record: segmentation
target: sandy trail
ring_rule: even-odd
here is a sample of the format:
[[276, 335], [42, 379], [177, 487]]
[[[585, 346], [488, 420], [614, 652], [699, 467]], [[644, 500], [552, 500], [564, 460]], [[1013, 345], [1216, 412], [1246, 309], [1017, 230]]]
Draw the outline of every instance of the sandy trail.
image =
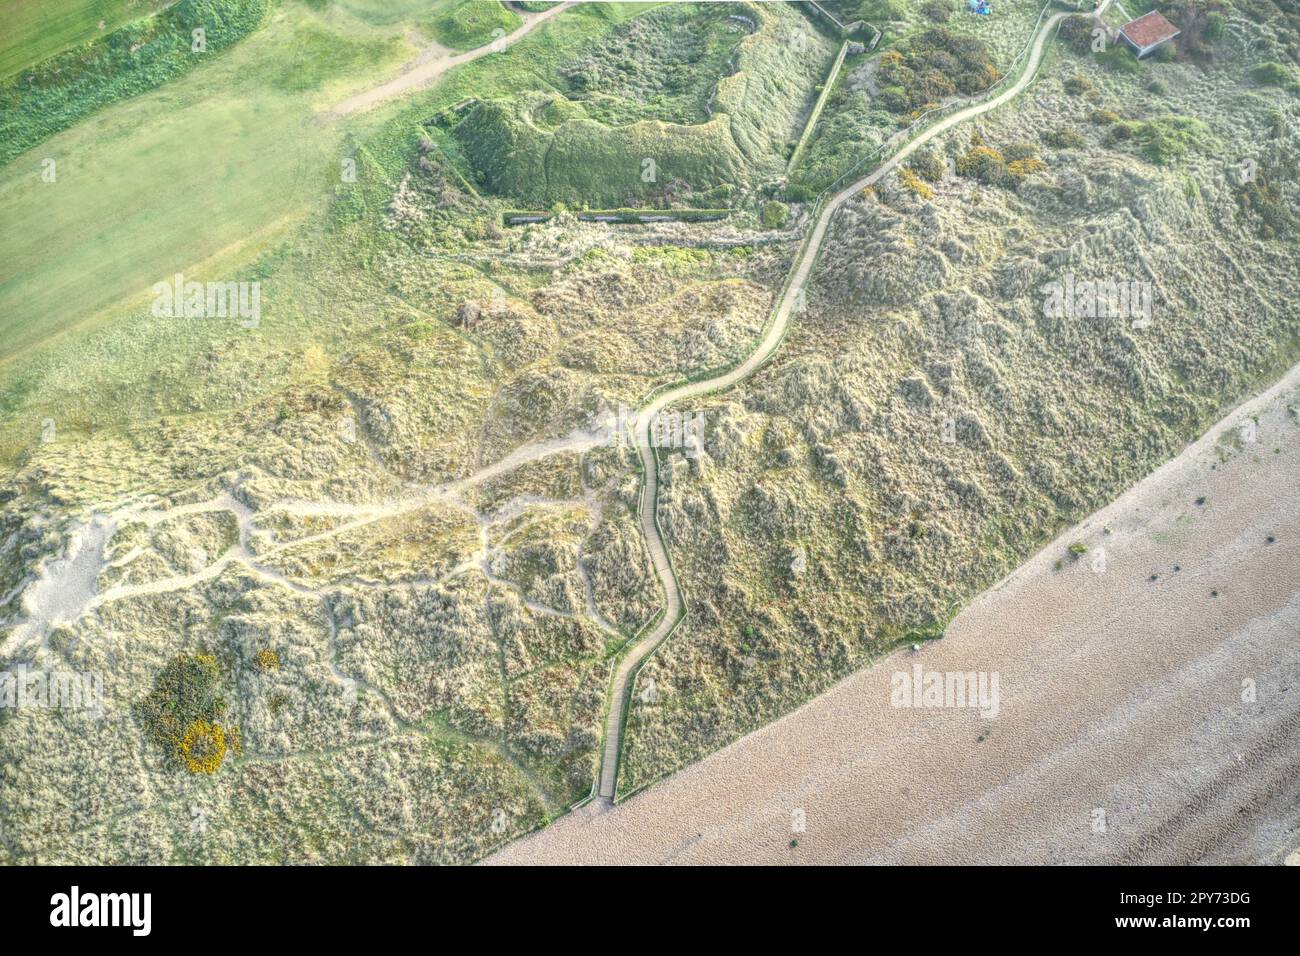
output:
[[717, 377], [688, 383], [661, 393], [639, 411], [633, 430], [645, 477], [640, 495], [639, 518], [652, 566], [666, 593], [665, 610], [656, 627], [638, 638], [617, 662], [613, 675], [597, 792], [605, 801], [614, 799], [629, 687], [641, 663], [667, 638], [683, 616], [684, 600], [656, 519], [658, 484], [657, 461], [651, 444], [650, 427], [656, 416], [669, 405], [733, 387], [758, 369], [778, 350], [811, 276], [824, 238], [835, 213], [848, 201], [884, 177], [921, 146], [955, 126], [1009, 102], [1027, 88], [1036, 75], [1049, 38], [1068, 13], [1058, 13], [1047, 19], [1032, 41], [1021, 74], [999, 94], [951, 113], [913, 137], [866, 175], [836, 193], [824, 206], [804, 245], [800, 248], [790, 277], [762, 340], [745, 360]]
[[[492, 863], [1099, 863], [1279, 862], [1300, 845], [1300, 495], [1299, 366], [1273, 388], [1230, 414], [1193, 445], [1117, 500], [1061, 536], [957, 617], [944, 640], [862, 671], [799, 710], [611, 809], [596, 802], [494, 855]], [[927, 671], [998, 672], [1001, 712], [991, 720], [968, 708], [907, 709], [890, 705], [893, 675], [919, 664]], [[1257, 414], [1259, 438], [1221, 463], [1216, 441]], [[1075, 540], [1094, 550], [1057, 572], [1053, 566]], [[796, 811], [802, 811], [806, 831], [791, 834]]]
[[[483, 515], [462, 499], [464, 493], [534, 461], [561, 454], [582, 453], [615, 440], [608, 428], [595, 427], [517, 447], [509, 455], [469, 476], [445, 484], [418, 488], [400, 499], [377, 502], [354, 503], [286, 499], [270, 505], [264, 513], [282, 512], [299, 516], [349, 517], [347, 521], [327, 530], [281, 542], [254, 546], [254, 539], [265, 534], [253, 525], [258, 515], [231, 495], [223, 493], [210, 500], [159, 509], [150, 499], [102, 511], [94, 510], [70, 531], [66, 553], [44, 561], [36, 574], [9, 595], [22, 594], [22, 616], [8, 636], [0, 637], [0, 652], [11, 658], [44, 648], [53, 625], [74, 623], [85, 614], [113, 601], [186, 589], [216, 578], [236, 561], [270, 581], [299, 593], [319, 596], [320, 590], [296, 583], [263, 562], [283, 551], [313, 544], [438, 503], [472, 514], [482, 528], [498, 525], [533, 505], [599, 507], [594, 496], [560, 502], [525, 495], [517, 496], [490, 515]], [[99, 593], [98, 578], [109, 564], [105, 551], [119, 524], [127, 520], [151, 526], [180, 517], [223, 510], [234, 514], [239, 528], [239, 543], [192, 572], [134, 585], [119, 585]], [[111, 562], [113, 566], [124, 566], [147, 549], [138, 547]], [[452, 569], [443, 579], [450, 578], [479, 565], [478, 559], [465, 566]], [[621, 636], [598, 616], [594, 623]], [[561, 614], [538, 605], [534, 611]]]
[[408, 69], [390, 81], [356, 94], [341, 102], [326, 114], [327, 119], [333, 120], [365, 109], [404, 93], [429, 86], [450, 69], [490, 54], [500, 52], [529, 33], [542, 23], [572, 6], [576, 0], [572, 0], [538, 13], [516, 11], [525, 22], [513, 32], [493, 42], [466, 52], [455, 54], [435, 44], [424, 52]]

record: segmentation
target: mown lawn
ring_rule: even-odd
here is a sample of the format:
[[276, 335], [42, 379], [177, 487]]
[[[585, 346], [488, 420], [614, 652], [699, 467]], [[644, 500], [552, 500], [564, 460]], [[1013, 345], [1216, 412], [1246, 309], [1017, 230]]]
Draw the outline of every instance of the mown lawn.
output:
[[[179, 270], [223, 277], [266, 246], [324, 197], [341, 168], [344, 129], [315, 120], [319, 104], [331, 102], [337, 85], [394, 72], [415, 53], [396, 27], [371, 28], [338, 11], [317, 12], [296, 0], [285, 0], [264, 27], [210, 63], [151, 92], [112, 105], [0, 167], [0, 204], [6, 225], [0, 247], [0, 363], [48, 337], [92, 318], [108, 307], [145, 299], [151, 284]], [[45, 159], [56, 162], [56, 182], [42, 181]]]
[[0, 80], [77, 44], [92, 40], [131, 20], [145, 16], [167, 6], [176, 0], [0, 0], [0, 23], [4, 24], [0, 36]]

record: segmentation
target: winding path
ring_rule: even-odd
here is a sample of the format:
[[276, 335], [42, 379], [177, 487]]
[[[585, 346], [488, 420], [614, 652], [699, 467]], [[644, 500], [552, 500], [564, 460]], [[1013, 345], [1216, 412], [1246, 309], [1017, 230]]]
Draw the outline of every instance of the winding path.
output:
[[1024, 91], [1035, 77], [1050, 35], [1064, 18], [1076, 14], [1060, 11], [1046, 20], [1035, 38], [1019, 78], [996, 96], [950, 114], [915, 136], [867, 175], [841, 190], [826, 203], [798, 255], [794, 269], [762, 341], [744, 362], [713, 378], [687, 383], [659, 394], [640, 410], [634, 426], [636, 444], [645, 475], [640, 498], [640, 522], [654, 569], [666, 592], [666, 609], [654, 628], [635, 640], [620, 658], [614, 670], [598, 790], [599, 797], [610, 800], [614, 797], [630, 684], [643, 660], [669, 635], [683, 617], [684, 601], [657, 522], [658, 475], [657, 460], [650, 442], [650, 424], [658, 413], [672, 404], [732, 387], [753, 373], [773, 355], [783, 339], [795, 307], [810, 276], [832, 217], [844, 203], [885, 176], [921, 146], [962, 122], [1001, 106]]

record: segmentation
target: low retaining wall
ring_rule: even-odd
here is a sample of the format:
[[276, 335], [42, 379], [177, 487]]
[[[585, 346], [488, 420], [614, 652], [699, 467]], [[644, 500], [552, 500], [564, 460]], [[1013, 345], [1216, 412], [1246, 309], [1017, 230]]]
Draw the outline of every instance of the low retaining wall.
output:
[[[674, 221], [687, 222], [699, 222], [716, 221], [728, 218], [733, 211], [729, 209], [611, 209], [607, 210], [586, 210], [573, 212], [576, 218], [585, 222], [603, 222], [615, 224], [649, 224]], [[507, 209], [502, 214], [502, 222], [506, 227], [550, 221], [556, 214], [548, 211]]]

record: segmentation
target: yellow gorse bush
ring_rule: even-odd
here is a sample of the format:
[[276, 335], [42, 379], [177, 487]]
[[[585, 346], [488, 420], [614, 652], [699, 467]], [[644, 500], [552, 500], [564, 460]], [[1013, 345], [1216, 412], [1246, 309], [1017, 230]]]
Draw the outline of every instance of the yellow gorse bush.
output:
[[195, 720], [187, 729], [179, 744], [179, 754], [184, 765], [189, 772], [212, 774], [219, 768], [226, 754], [227, 746], [225, 733], [221, 725], [203, 720]]
[[924, 200], [930, 200], [933, 196], [933, 190], [912, 168], [904, 167], [899, 170], [899, 178], [902, 185]]

